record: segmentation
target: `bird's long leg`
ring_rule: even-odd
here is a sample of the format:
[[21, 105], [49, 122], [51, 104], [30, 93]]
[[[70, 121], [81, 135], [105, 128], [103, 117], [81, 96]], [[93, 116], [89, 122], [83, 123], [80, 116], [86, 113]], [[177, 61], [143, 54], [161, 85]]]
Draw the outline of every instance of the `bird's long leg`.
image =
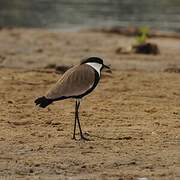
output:
[[75, 117], [74, 126], [74, 130], [72, 139], [76, 139], [75, 136], [76, 126], [77, 112], [77, 101], [76, 99], [75, 106]]
[[77, 120], [80, 132], [81, 139], [86, 140], [90, 140], [86, 138], [83, 136], [83, 134], [81, 128], [79, 117], [79, 110], [78, 112], [80, 105], [80, 101], [78, 99], [77, 106]]

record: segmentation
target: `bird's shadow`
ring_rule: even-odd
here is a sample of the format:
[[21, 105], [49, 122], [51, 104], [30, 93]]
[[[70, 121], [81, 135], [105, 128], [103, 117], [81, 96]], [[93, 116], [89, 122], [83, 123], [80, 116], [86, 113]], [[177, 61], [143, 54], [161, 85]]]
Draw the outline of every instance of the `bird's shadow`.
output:
[[[95, 141], [95, 139], [105, 140], [109, 140], [113, 141], [111, 140], [115, 141], [126, 140], [130, 140], [133, 138], [131, 136], [117, 137], [106, 137], [98, 135], [93, 135], [86, 132], [82, 134], [86, 137], [85, 139], [79, 138], [81, 139], [74, 139], [76, 140], [91, 141]], [[80, 134], [75, 134], [78, 135]]]
[[[103, 140], [112, 140], [116, 141], [123, 140], [129, 140], [133, 138], [131, 136], [119, 137], [106, 137], [98, 135], [91, 135], [93, 134], [90, 135], [89, 133], [85, 133], [86, 136], [88, 136], [88, 139], [90, 137]], [[96, 141], [94, 139], [90, 139], [92, 141]]]

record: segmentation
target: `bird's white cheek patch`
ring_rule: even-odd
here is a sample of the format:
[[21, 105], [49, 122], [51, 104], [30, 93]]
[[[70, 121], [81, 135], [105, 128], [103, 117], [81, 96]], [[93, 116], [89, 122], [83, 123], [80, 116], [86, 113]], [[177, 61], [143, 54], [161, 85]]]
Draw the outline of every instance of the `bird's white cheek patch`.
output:
[[85, 63], [87, 64], [94, 68], [98, 73], [100, 77], [100, 71], [102, 67], [102, 64], [96, 63]]

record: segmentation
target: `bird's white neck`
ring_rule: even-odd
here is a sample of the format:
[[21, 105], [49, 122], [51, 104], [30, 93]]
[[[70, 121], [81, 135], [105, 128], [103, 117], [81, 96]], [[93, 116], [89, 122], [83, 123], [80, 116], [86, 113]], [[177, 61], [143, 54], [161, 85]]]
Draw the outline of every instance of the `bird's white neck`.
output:
[[101, 67], [102, 69], [102, 64], [96, 63], [91, 62], [93, 63], [91, 63], [90, 61], [89, 63], [85, 63], [89, 65], [97, 71], [100, 77]]

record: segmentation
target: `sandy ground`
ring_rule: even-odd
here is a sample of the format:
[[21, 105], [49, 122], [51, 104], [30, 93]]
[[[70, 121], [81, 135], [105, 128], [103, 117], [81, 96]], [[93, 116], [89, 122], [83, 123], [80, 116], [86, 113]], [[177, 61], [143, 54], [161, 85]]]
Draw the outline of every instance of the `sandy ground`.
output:
[[[75, 32], [51, 32], [36, 30], [0, 30], [0, 48], [1, 64], [0, 75], [0, 110], [1, 114], [0, 119], [0, 179], [40, 179], [45, 180], [68, 179], [139, 180], [180, 180], [180, 78], [179, 73], [168, 73], [163, 71], [168, 65], [179, 67], [179, 40], [173, 39], [152, 39], [151, 41], [159, 43], [162, 55], [155, 56], [133, 55], [121, 55], [115, 53], [115, 49], [126, 41], [128, 45], [132, 42], [132, 38], [121, 37], [117, 40], [117, 35], [85, 32], [81, 33]], [[74, 100], [68, 100], [55, 103], [46, 109], [37, 108], [34, 104], [34, 99], [46, 92], [59, 77], [57, 73], [50, 73], [27, 70], [27, 64], [29, 69], [33, 69], [53, 63], [60, 64], [75, 64], [84, 55], [90, 55], [94, 51], [96, 55], [103, 54], [108, 63], [112, 64], [113, 74], [104, 73], [101, 82], [92, 94], [88, 96], [82, 101], [80, 115], [83, 131], [92, 140], [86, 142], [78, 140], [72, 140], [74, 117]], [[6, 67], [25, 67], [26, 69], [8, 68]], [[79, 40], [73, 40], [76, 36]]]
[[40, 68], [45, 67], [50, 64], [55, 64], [60, 65], [64, 64], [73, 65], [80, 62], [79, 61], [83, 58], [91, 56], [99, 56], [105, 59], [106, 63], [110, 63], [114, 69], [123, 70], [134, 70], [157, 71], [163, 71], [167, 68], [177, 66], [180, 68], [180, 38], [155, 38], [149, 39], [149, 42], [155, 43], [159, 46], [161, 54], [157, 56], [151, 55], [122, 54], [116, 52], [120, 48], [129, 49], [132, 44], [136, 43], [136, 39], [133, 37], [127, 37], [116, 34], [102, 33], [98, 33], [86, 31], [78, 32], [63, 32], [43, 30], [22, 29], [13, 29], [9, 30], [3, 29], [0, 32], [0, 66], [5, 67], [36, 68]]
[[40, 109], [35, 107], [33, 102], [35, 98], [45, 92], [55, 81], [59, 75], [46, 73], [31, 72], [27, 72], [15, 70], [1, 69], [0, 73], [1, 115], [0, 138], [0, 176], [6, 176], [31, 177], [30, 179], [37, 177], [43, 177], [42, 180], [50, 177], [53, 179], [67, 177], [74, 179], [137, 179], [134, 177], [146, 177], [149, 179], [180, 179], [180, 117], [180, 88], [179, 84], [180, 78], [179, 74], [171, 73], [158, 73], [128, 72], [113, 72], [113, 75], [106, 74], [97, 88], [93, 93], [82, 102], [81, 113], [81, 117], [83, 130], [87, 133], [92, 141], [87, 142], [71, 140], [73, 130], [74, 110], [74, 102], [70, 100], [58, 102], [46, 109]]

